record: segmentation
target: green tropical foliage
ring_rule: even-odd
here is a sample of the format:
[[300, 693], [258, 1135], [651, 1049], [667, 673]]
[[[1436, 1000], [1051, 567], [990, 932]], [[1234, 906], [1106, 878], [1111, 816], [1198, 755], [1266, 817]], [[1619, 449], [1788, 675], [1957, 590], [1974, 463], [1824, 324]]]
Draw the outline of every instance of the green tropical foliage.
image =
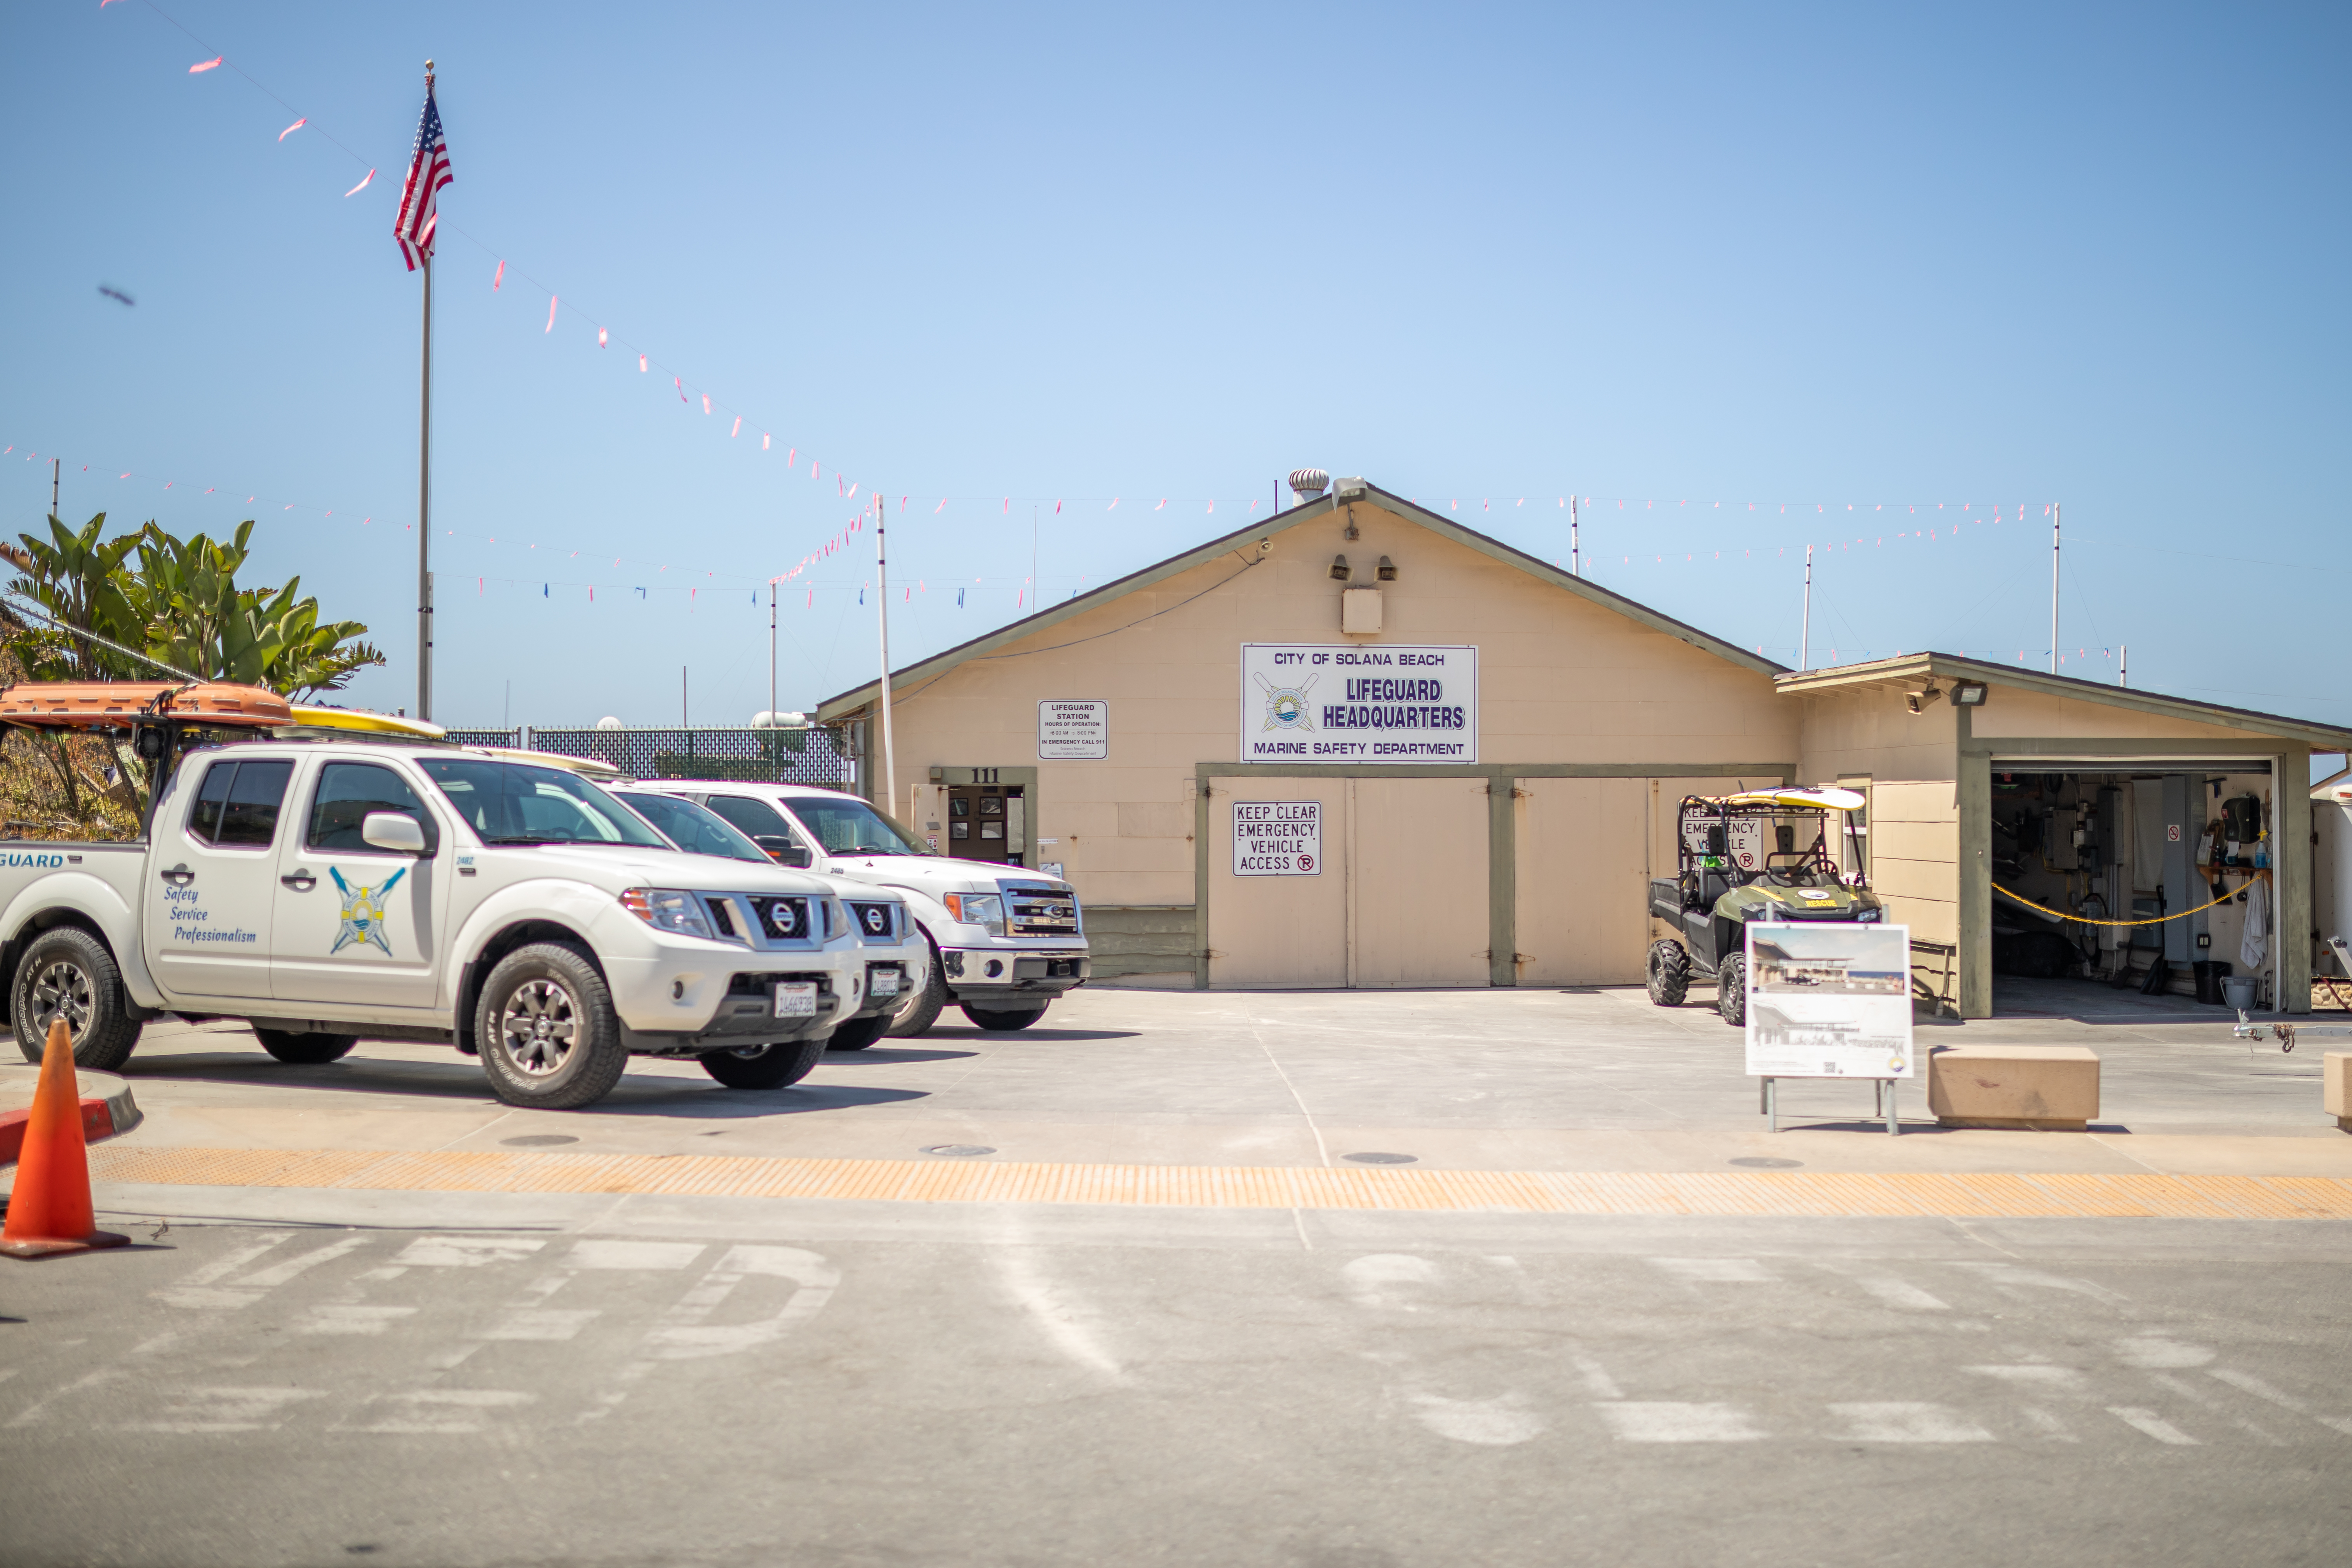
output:
[[[382, 653], [362, 640], [367, 628], [358, 622], [321, 622], [317, 599], [299, 596], [299, 576], [275, 589], [239, 587], [236, 576], [249, 556], [250, 520], [228, 541], [215, 541], [202, 532], [183, 540], [151, 521], [136, 532], [104, 540], [106, 515], [101, 512], [78, 531], [50, 516], [47, 539], [22, 533], [20, 548], [0, 547], [20, 574], [8, 586], [70, 626], [140, 651], [164, 665], [201, 678], [264, 686], [293, 699], [340, 689], [360, 669], [385, 662]], [[27, 625], [12, 627], [5, 647], [35, 679], [156, 679], [162, 672], [87, 638], [50, 627]]]

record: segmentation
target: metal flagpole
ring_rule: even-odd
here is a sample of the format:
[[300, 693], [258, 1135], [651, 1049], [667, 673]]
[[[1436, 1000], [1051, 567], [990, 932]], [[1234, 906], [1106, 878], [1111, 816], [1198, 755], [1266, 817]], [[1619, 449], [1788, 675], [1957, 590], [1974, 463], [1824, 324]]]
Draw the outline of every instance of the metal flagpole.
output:
[[2059, 655], [2061, 512], [2059, 503], [2053, 502], [2053, 578], [2049, 664], [2049, 672], [2054, 675]]
[[[421, 259], [424, 275], [421, 358], [418, 595], [419, 598], [417, 718], [429, 721], [432, 716], [433, 674], [433, 578], [429, 564], [430, 517], [430, 463], [433, 265], [429, 249]], [[433, 60], [425, 62], [427, 101], [431, 101], [435, 78]]]
[[771, 683], [770, 721], [772, 728], [778, 723], [776, 712], [777, 679], [777, 607], [778, 589], [775, 581], [772, 578], [771, 586]]
[[1572, 495], [1570, 499], [1570, 508], [1571, 514], [1571, 575], [1580, 577], [1580, 542], [1579, 528], [1579, 500]]
[[884, 790], [883, 802], [886, 812], [896, 812], [894, 742], [892, 718], [891, 676], [888, 647], [887, 551], [887, 503], [878, 492], [874, 498], [877, 523], [877, 582], [879, 586], [880, 713], [883, 748]]
[[1810, 605], [1812, 583], [1813, 545], [1808, 544], [1806, 553], [1802, 619], [1801, 634], [1801, 654], [1800, 671], [1809, 669], [1810, 627]]

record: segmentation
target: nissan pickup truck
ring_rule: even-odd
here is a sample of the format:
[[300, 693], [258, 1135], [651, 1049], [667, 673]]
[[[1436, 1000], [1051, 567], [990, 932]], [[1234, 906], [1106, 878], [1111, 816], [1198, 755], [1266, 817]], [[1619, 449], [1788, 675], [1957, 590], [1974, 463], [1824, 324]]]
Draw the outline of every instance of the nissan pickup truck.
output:
[[[143, 842], [11, 844], [0, 855], [0, 965], [11, 1027], [31, 1060], [57, 1016], [73, 1026], [78, 1063], [104, 1071], [121, 1067], [151, 1017], [241, 1019], [278, 1060], [309, 1065], [336, 1060], [362, 1037], [445, 1043], [478, 1058], [496, 1097], [512, 1106], [579, 1109], [609, 1093], [632, 1056], [692, 1059], [729, 1089], [772, 1089], [805, 1077], [839, 1026], [868, 1009], [877, 970], [850, 910], [830, 883], [779, 866], [681, 852], [586, 778], [451, 745], [279, 738], [192, 747], [155, 793]], [[920, 984], [893, 952], [880, 957], [893, 991]]]
[[694, 800], [730, 822], [786, 867], [803, 867], [902, 894], [935, 958], [928, 984], [905, 1002], [887, 1033], [905, 1037], [929, 1030], [949, 1001], [960, 1005], [971, 1023], [986, 1030], [1019, 1030], [1037, 1023], [1052, 1002], [1087, 980], [1092, 968], [1078, 900], [1070, 883], [1015, 866], [942, 857], [864, 800], [837, 791], [803, 785], [663, 779], [643, 781], [641, 786]]

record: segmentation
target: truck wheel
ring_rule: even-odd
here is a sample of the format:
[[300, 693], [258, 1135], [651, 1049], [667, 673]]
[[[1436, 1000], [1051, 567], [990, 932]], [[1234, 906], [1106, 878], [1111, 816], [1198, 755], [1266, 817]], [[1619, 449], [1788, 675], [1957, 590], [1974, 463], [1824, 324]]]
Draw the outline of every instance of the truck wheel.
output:
[[982, 1010], [966, 1003], [961, 1008], [969, 1020], [979, 1028], [989, 1031], [1010, 1032], [1026, 1029], [1040, 1020], [1047, 1010], [1045, 1005], [1013, 1011]]
[[1681, 943], [1671, 940], [1660, 940], [1653, 942], [1647, 954], [1647, 993], [1650, 1000], [1658, 1006], [1677, 1006], [1685, 999], [1689, 982], [1689, 956]]
[[278, 1061], [290, 1065], [323, 1065], [339, 1059], [354, 1047], [360, 1037], [354, 1035], [310, 1033], [296, 1034], [276, 1029], [255, 1027], [253, 1033], [265, 1050]]
[[1744, 1027], [1746, 998], [1745, 988], [1746, 963], [1744, 954], [1736, 952], [1726, 957], [1718, 970], [1717, 1008], [1726, 1024]]
[[706, 1073], [729, 1089], [749, 1090], [767, 1090], [789, 1086], [804, 1079], [823, 1057], [828, 1041], [819, 1039], [703, 1053], [698, 1058]]
[[19, 1048], [29, 1062], [41, 1062], [50, 1021], [62, 1016], [73, 1032], [75, 1065], [91, 1070], [114, 1071], [131, 1057], [142, 1027], [131, 1016], [119, 967], [103, 942], [77, 927], [57, 927], [37, 937], [26, 949], [14, 976], [11, 1015]]
[[856, 1051], [867, 1049], [884, 1037], [890, 1028], [895, 1014], [887, 1012], [852, 1020], [838, 1026], [824, 1043], [827, 1051]]
[[915, 1037], [925, 1033], [934, 1026], [946, 1003], [947, 995], [939, 952], [935, 946], [930, 949], [925, 985], [907, 999], [892, 1016], [886, 1034], [894, 1037]]
[[579, 1109], [600, 1100], [614, 1087], [626, 1066], [627, 1053], [606, 982], [586, 952], [565, 942], [539, 942], [516, 949], [496, 964], [482, 987], [476, 1022], [478, 1050], [494, 1094], [506, 1104], [545, 1109]]

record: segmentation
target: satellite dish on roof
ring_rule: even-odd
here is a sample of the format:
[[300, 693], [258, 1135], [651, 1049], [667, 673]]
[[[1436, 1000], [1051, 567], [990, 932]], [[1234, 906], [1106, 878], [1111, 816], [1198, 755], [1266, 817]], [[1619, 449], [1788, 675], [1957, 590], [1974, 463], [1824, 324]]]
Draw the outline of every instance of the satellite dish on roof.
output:
[[1329, 477], [1325, 471], [1316, 468], [1305, 468], [1291, 472], [1286, 482], [1300, 504], [1320, 496], [1328, 488]]

